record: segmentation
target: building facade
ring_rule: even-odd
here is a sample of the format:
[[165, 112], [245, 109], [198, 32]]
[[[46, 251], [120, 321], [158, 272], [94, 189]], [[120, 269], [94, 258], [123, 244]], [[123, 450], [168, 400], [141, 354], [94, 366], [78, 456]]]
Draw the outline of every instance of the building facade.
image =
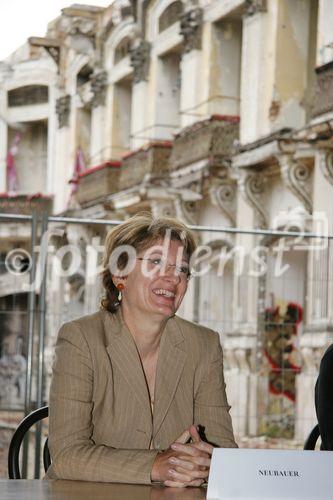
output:
[[[117, 0], [107, 8], [71, 5], [49, 24], [45, 38], [32, 37], [0, 66], [0, 211], [29, 213], [33, 207], [57, 215], [94, 219], [122, 220], [144, 209], [156, 215], [172, 215], [200, 229], [197, 237], [203, 249], [202, 266], [208, 269], [192, 281], [180, 314], [220, 331], [225, 354], [227, 387], [236, 433], [240, 439], [261, 435], [303, 441], [315, 420], [312, 395], [320, 357], [333, 336], [333, 255], [329, 238], [284, 237], [269, 230], [333, 234], [333, 131], [333, 6], [331, 0]], [[98, 267], [98, 248], [105, 234], [105, 228], [67, 223], [63, 239], [81, 249], [80, 268], [71, 277], [58, 275], [57, 266], [50, 263], [48, 297], [48, 359], [61, 321], [92, 311], [98, 306], [95, 271]], [[0, 251], [4, 256], [19, 243], [28, 249], [29, 232], [24, 224], [2, 224]], [[1, 269], [0, 293], [3, 304], [19, 291], [6, 268]], [[15, 143], [15, 180], [9, 178], [8, 153]], [[17, 351], [17, 341], [7, 342], [9, 354]], [[15, 307], [24, 309], [25, 298], [21, 296]], [[61, 245], [54, 237], [54, 252]]]

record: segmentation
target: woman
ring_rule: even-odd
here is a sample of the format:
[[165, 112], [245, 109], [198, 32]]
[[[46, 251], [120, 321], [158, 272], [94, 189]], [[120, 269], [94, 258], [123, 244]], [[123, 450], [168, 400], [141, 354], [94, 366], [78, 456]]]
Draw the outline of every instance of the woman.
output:
[[[101, 311], [63, 325], [58, 336], [50, 395], [49, 444], [52, 462], [46, 477], [95, 481], [138, 483], [162, 482], [167, 486], [200, 486], [208, 476], [212, 446], [235, 447], [223, 376], [222, 353], [217, 333], [175, 316], [187, 289], [190, 272], [189, 262], [196, 245], [192, 234], [183, 224], [172, 218], [153, 218], [148, 214], [139, 214], [116, 227], [108, 235], [106, 240], [102, 279], [105, 292]], [[199, 424], [204, 431], [207, 442], [198, 434]]]
[[333, 343], [327, 349], [320, 363], [319, 375], [316, 383], [315, 392], [315, 403], [322, 444], [321, 445], [322, 450], [333, 451], [333, 400], [332, 396], [333, 374]]

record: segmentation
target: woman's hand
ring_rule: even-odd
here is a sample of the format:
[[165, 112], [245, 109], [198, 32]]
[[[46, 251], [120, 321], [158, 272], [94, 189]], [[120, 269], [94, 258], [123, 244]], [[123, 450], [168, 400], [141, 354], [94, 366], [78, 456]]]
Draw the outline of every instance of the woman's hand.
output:
[[[209, 473], [210, 459], [213, 447], [201, 440], [196, 427], [192, 425], [189, 430], [184, 432], [169, 449], [157, 456], [153, 465], [152, 474], [152, 480], [163, 481], [166, 486], [174, 487], [199, 486], [207, 479]], [[192, 443], [185, 444], [188, 437], [192, 437]]]

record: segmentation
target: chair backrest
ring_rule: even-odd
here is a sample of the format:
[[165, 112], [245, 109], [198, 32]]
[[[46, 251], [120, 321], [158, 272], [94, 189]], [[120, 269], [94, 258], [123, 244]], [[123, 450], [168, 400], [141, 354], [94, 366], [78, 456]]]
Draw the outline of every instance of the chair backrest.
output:
[[316, 446], [316, 443], [320, 435], [319, 425], [317, 424], [316, 424], [308, 436], [304, 444], [304, 450], [314, 450]]
[[[48, 417], [48, 406], [44, 406], [28, 414], [20, 423], [15, 431], [10, 443], [8, 455], [8, 471], [10, 479], [21, 479], [21, 476], [19, 464], [19, 454], [22, 441], [32, 425], [43, 419]], [[52, 462], [51, 461], [48, 446], [48, 439], [45, 440], [43, 452], [43, 462], [45, 473]]]

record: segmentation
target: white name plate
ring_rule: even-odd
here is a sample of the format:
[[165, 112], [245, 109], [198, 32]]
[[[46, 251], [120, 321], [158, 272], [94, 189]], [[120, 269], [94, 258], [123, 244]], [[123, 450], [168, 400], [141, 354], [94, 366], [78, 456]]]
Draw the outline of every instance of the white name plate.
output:
[[327, 451], [240, 449], [215, 448], [213, 452], [208, 483], [207, 500], [265, 500], [269, 499], [280, 500], [333, 500], [333, 452]]

